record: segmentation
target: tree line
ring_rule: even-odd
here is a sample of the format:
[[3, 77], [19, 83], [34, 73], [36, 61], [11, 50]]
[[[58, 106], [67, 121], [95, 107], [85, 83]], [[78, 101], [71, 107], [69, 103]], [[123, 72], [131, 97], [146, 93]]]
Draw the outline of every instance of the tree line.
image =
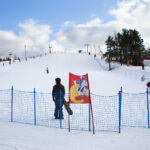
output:
[[107, 50], [105, 54], [103, 55], [109, 63], [109, 65], [111, 61], [120, 62], [121, 66], [123, 64], [129, 63], [132, 65], [136, 66], [140, 66], [144, 65], [143, 61], [145, 57], [146, 57], [150, 58], [150, 49], [147, 49], [146, 51], [144, 44], [142, 43], [144, 43], [143, 39], [142, 39], [140, 34], [137, 30], [133, 29], [122, 29], [122, 31], [120, 34], [119, 32], [114, 34], [114, 36], [110, 36], [110, 34], [105, 42], [106, 46], [107, 46]]

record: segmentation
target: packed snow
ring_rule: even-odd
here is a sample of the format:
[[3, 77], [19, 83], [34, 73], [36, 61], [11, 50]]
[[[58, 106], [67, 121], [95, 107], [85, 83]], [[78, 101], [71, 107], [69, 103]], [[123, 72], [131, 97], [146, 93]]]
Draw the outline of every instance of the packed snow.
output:
[[[89, 75], [89, 79], [91, 92], [98, 95], [102, 95], [106, 96], [111, 95], [116, 95], [122, 86], [123, 91], [132, 93], [145, 92], [146, 88], [146, 84], [150, 78], [150, 67], [144, 67], [147, 68], [143, 71], [141, 67], [126, 67], [124, 64], [121, 68], [119, 64], [112, 64], [113, 71], [108, 71], [108, 64], [104, 63], [104, 61], [98, 58], [94, 60], [94, 57], [84, 54], [72, 54], [53, 54], [33, 59], [28, 59], [28, 61], [23, 61], [19, 62], [17, 61], [9, 66], [8, 62], [3, 66], [1, 62], [0, 77], [1, 75], [0, 82], [0, 89], [10, 89], [12, 85], [16, 89], [28, 91], [33, 91], [34, 88], [36, 88], [36, 91], [43, 92], [51, 92], [52, 88], [55, 83], [55, 78], [60, 77], [66, 89], [66, 92], [68, 92], [69, 82], [69, 71], [75, 74], [80, 75], [88, 73]], [[141, 82], [141, 77], [145, 74], [145, 81]], [[49, 74], [46, 73], [47, 66], [49, 70]]]
[[71, 131], [69, 134], [67, 130], [61, 129], [54, 129], [46, 127], [35, 126], [18, 124], [14, 123], [4, 123], [0, 122], [0, 150], [61, 150], [59, 149], [66, 150], [101, 150], [147, 150], [150, 148], [150, 144], [149, 140], [150, 136], [150, 130], [146, 129], [128, 128], [123, 128], [122, 133], [120, 134], [103, 132], [101, 133], [97, 133], [93, 136], [91, 132], [75, 131]]
[[[146, 65], [145, 70], [142, 70], [142, 67], [132, 67], [134, 66], [126, 67], [125, 65], [121, 66], [115, 63], [111, 64], [112, 66], [112, 70], [108, 72], [108, 64], [103, 60], [97, 57], [95, 60], [93, 56], [85, 54], [77, 54], [67, 53], [65, 54], [53, 54], [33, 59], [28, 59], [28, 61], [22, 60], [21, 62], [17, 61], [9, 65], [8, 62], [0, 63], [0, 89], [10, 89], [12, 85], [16, 89], [26, 91], [32, 91], [35, 87], [37, 92], [51, 92], [52, 88], [55, 83], [55, 78], [60, 77], [66, 89], [67, 94], [68, 93], [69, 81], [69, 72], [79, 75], [88, 73], [91, 92], [94, 94], [107, 96], [114, 95], [118, 94], [121, 86], [124, 92], [135, 93], [140, 93], [146, 91], [146, 84], [150, 79], [150, 67]], [[61, 149], [68, 150], [72, 149], [73, 150], [79, 149], [77, 150], [100, 150], [98, 149], [107, 150], [148, 150], [150, 146], [149, 137], [150, 139], [150, 130], [145, 128], [122, 128], [121, 134], [109, 132], [97, 132], [94, 136], [92, 132], [78, 131], [72, 131], [68, 134], [68, 130], [62, 129], [55, 129], [47, 127], [28, 125], [16, 124], [18, 123], [2, 122], [0, 119], [0, 150], [56, 150]], [[144, 74], [145, 81], [142, 81], [141, 79]], [[49, 70], [49, 74], [46, 73], [47, 66]]]

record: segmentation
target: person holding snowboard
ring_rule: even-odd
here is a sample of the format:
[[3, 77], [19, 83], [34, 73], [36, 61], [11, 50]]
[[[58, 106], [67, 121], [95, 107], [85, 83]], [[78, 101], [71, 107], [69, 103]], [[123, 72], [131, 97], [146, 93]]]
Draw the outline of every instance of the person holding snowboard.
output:
[[61, 79], [59, 78], [57, 78], [55, 79], [56, 83], [53, 87], [52, 94], [53, 101], [55, 102], [55, 111], [54, 113], [55, 119], [64, 119], [63, 116], [63, 108], [65, 93], [65, 89], [63, 85], [61, 83]]

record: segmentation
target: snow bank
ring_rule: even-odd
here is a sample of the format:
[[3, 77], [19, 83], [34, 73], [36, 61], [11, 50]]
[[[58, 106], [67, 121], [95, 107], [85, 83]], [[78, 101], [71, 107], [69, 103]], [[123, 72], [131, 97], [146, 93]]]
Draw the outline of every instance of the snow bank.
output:
[[92, 135], [92, 133], [87, 132], [71, 131], [69, 134], [67, 130], [53, 129], [51, 129], [47, 127], [40, 127], [36, 126], [24, 125], [13, 123], [4, 123], [0, 122], [0, 150], [56, 150], [60, 149], [65, 150], [71, 150], [69, 149], [76, 150], [100, 150], [98, 149], [107, 150], [148, 150], [150, 146], [149, 137], [150, 139], [150, 130], [146, 129], [129, 128], [123, 129], [123, 130], [122, 134], [110, 133], [97, 133], [96, 135]]

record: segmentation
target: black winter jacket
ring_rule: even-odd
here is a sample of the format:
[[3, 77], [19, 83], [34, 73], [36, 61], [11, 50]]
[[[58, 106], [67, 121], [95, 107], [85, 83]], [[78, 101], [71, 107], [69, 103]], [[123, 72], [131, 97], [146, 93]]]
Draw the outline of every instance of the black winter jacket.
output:
[[53, 87], [52, 93], [53, 101], [58, 101], [62, 100], [63, 102], [65, 94], [65, 89], [63, 85], [61, 84], [57, 84], [53, 86]]

